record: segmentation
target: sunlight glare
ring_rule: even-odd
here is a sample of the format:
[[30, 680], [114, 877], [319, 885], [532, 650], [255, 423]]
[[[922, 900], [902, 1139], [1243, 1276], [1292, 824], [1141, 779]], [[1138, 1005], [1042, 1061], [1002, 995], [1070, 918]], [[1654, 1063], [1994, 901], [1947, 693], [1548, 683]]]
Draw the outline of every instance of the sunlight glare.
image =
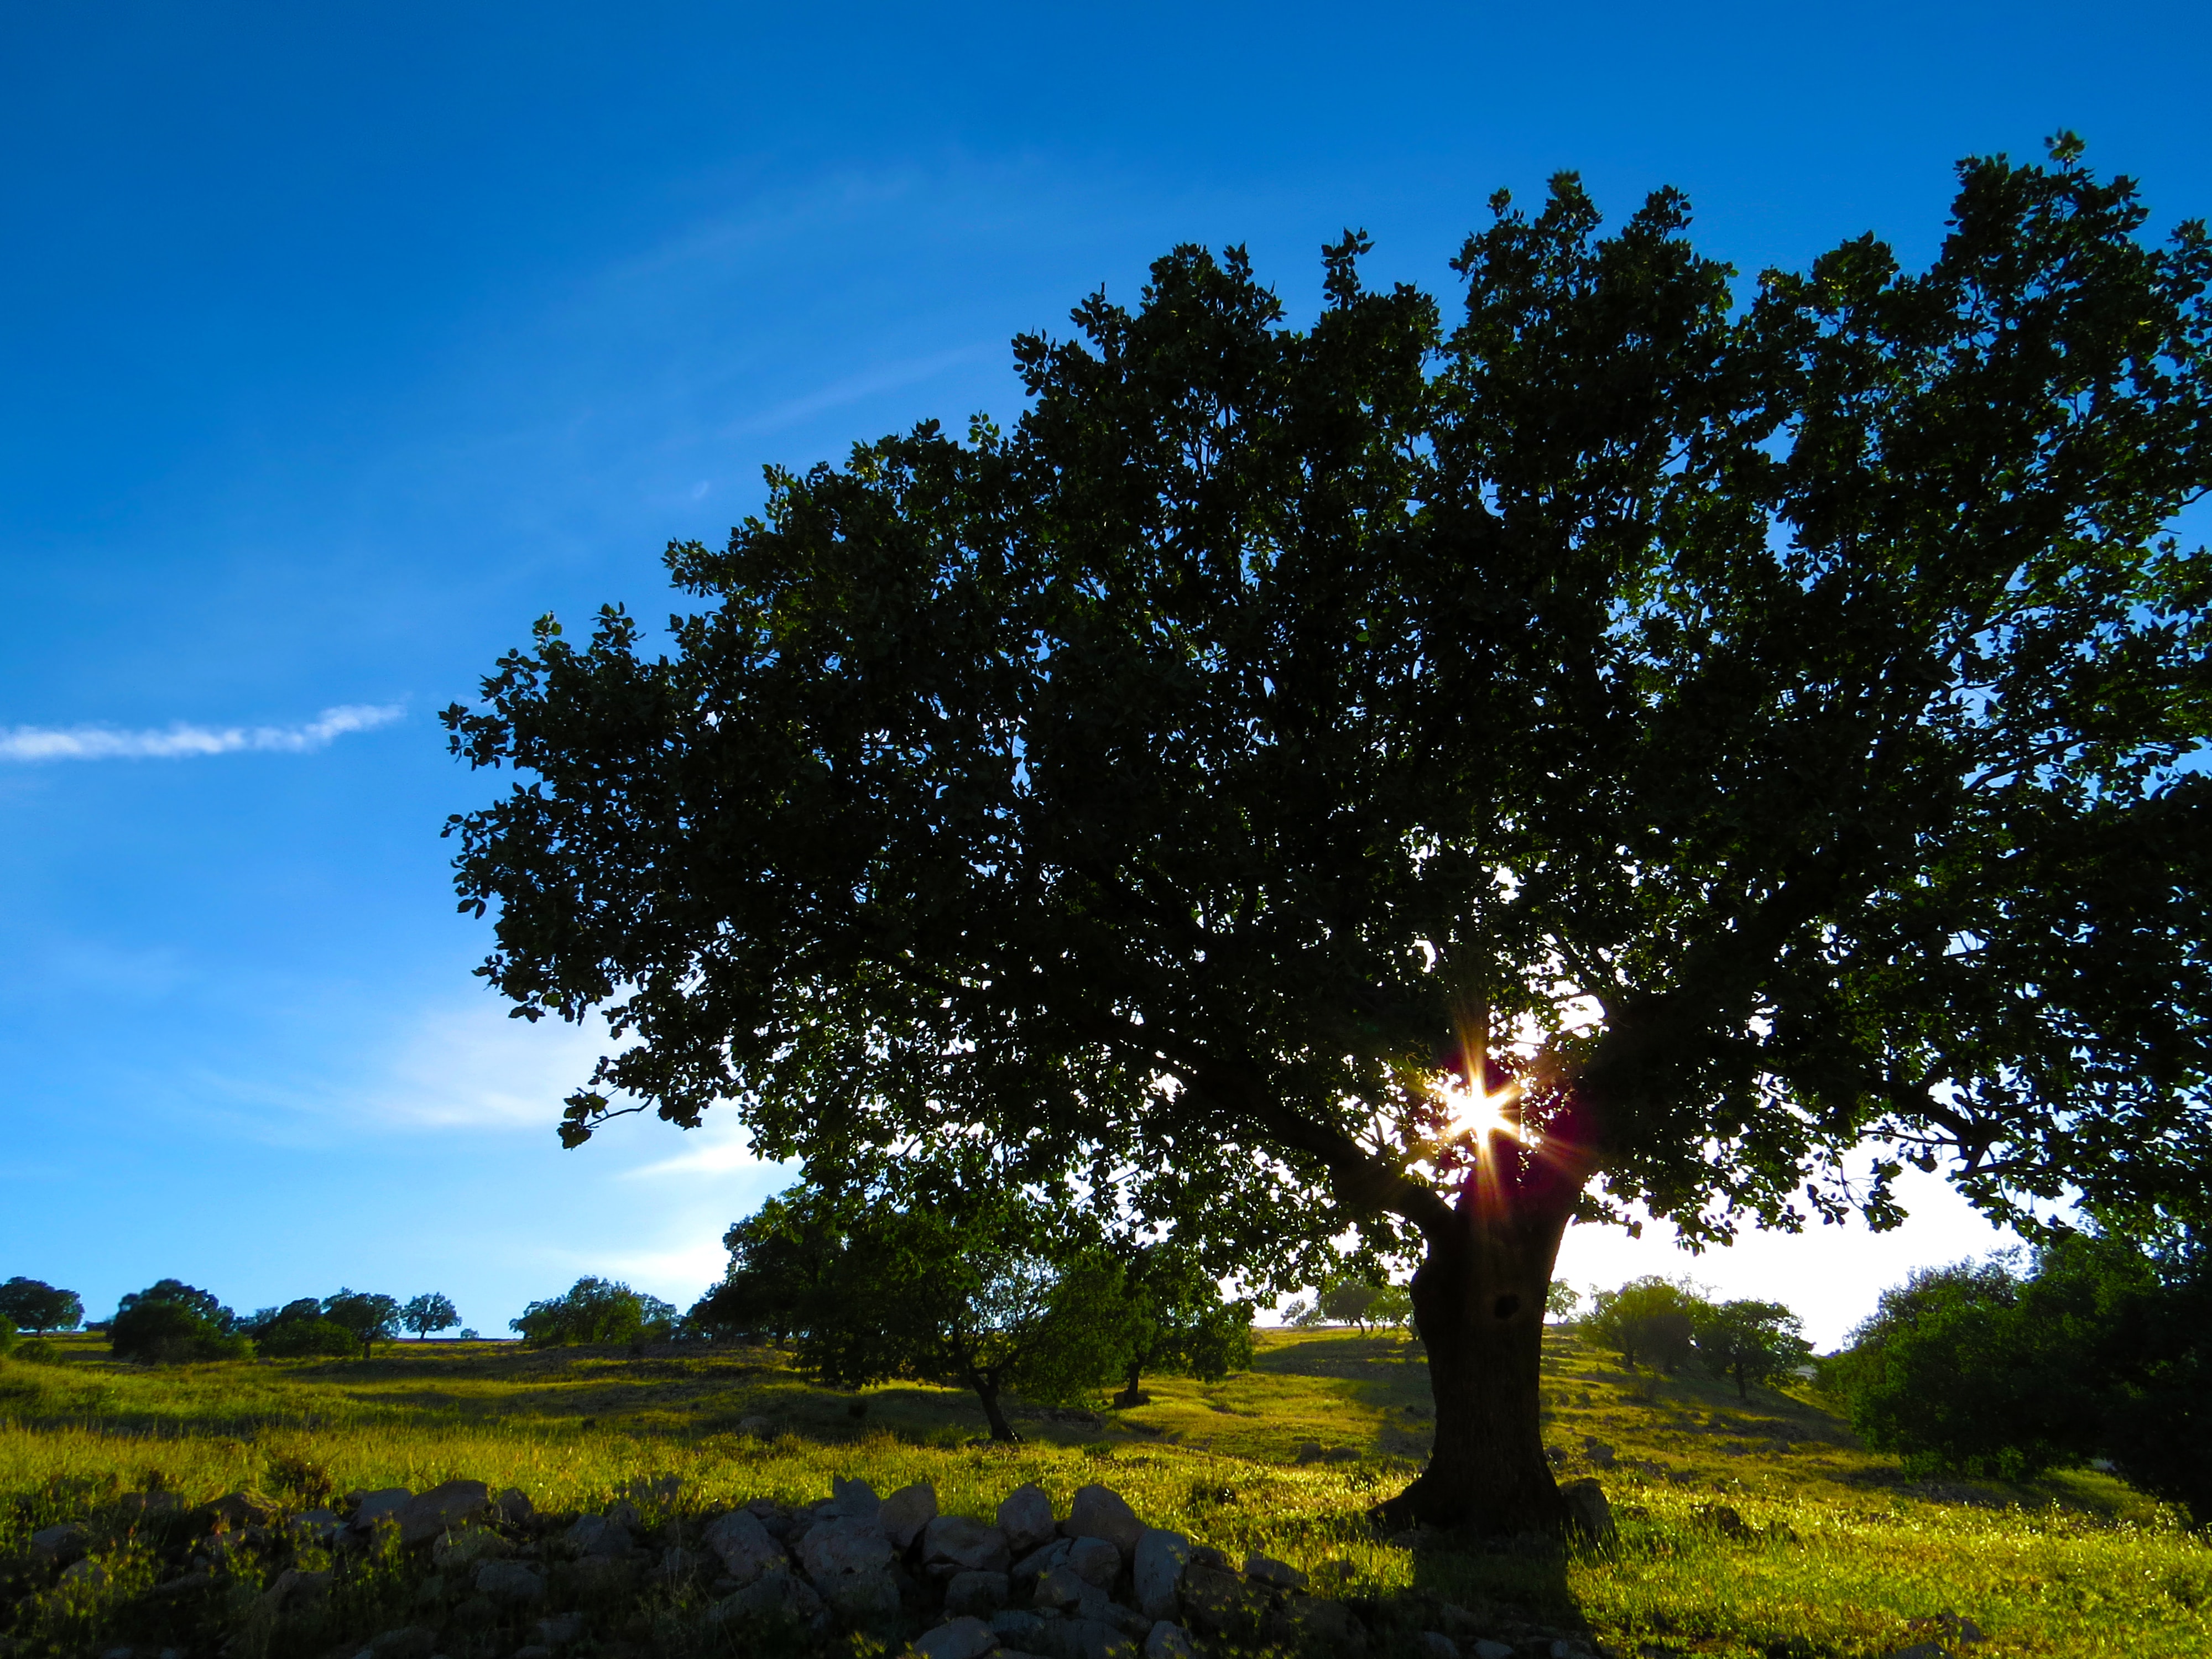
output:
[[1449, 1114], [1454, 1137], [1474, 1136], [1481, 1145], [1491, 1133], [1500, 1132], [1519, 1139], [1520, 1129], [1504, 1115], [1503, 1109], [1518, 1096], [1521, 1088], [1517, 1080], [1509, 1080], [1495, 1091], [1482, 1092], [1448, 1075], [1441, 1089], [1441, 1097]]

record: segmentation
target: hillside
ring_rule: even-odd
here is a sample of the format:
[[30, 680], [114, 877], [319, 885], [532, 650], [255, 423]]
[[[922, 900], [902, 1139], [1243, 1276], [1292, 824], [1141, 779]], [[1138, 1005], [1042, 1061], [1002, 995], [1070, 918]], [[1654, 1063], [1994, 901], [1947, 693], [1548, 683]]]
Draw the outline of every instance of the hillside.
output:
[[1370, 1609], [1382, 1652], [1402, 1636], [1389, 1611], [1411, 1595], [1575, 1632], [1619, 1653], [1860, 1656], [1949, 1640], [1965, 1619], [1986, 1636], [1977, 1655], [2212, 1655], [2212, 1554], [2165, 1515], [2108, 1478], [2084, 1473], [2021, 1489], [1910, 1483], [1811, 1401], [1762, 1390], [1741, 1402], [1727, 1385], [1629, 1376], [1561, 1335], [1547, 1353], [1547, 1437], [1564, 1477], [1596, 1474], [1622, 1523], [1619, 1547], [1604, 1555], [1487, 1553], [1443, 1535], [1378, 1535], [1366, 1512], [1409, 1478], [1426, 1445], [1428, 1397], [1419, 1351], [1395, 1335], [1263, 1333], [1254, 1370], [1214, 1384], [1150, 1378], [1151, 1403], [1124, 1412], [1023, 1412], [1020, 1448], [975, 1446], [981, 1414], [957, 1391], [893, 1385], [854, 1396], [811, 1389], [773, 1351], [529, 1352], [495, 1344], [400, 1344], [368, 1361], [234, 1363], [152, 1372], [113, 1364], [92, 1338], [64, 1340], [59, 1364], [0, 1366], [0, 1559], [17, 1561], [11, 1594], [21, 1654], [91, 1651], [130, 1619], [122, 1594], [61, 1620], [23, 1553], [33, 1530], [100, 1512], [125, 1492], [166, 1486], [190, 1504], [242, 1489], [303, 1506], [319, 1494], [470, 1479], [522, 1491], [541, 1512], [594, 1511], [642, 1482], [676, 1476], [686, 1513], [764, 1498], [797, 1504], [825, 1498], [832, 1475], [865, 1477], [880, 1492], [927, 1480], [945, 1510], [988, 1516], [1008, 1489], [1035, 1480], [1061, 1502], [1087, 1482], [1112, 1486], [1143, 1517], [1240, 1559], [1255, 1549], [1305, 1570], [1321, 1591]]

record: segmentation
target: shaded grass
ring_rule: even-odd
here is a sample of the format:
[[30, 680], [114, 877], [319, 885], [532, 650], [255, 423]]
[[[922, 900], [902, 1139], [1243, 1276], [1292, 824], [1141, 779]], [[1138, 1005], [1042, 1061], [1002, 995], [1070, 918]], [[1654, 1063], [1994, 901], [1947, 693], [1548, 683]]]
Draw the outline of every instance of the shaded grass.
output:
[[[1547, 1345], [1546, 1434], [1564, 1478], [1596, 1474], [1622, 1521], [1616, 1548], [1561, 1563], [1378, 1535], [1366, 1514], [1409, 1478], [1429, 1439], [1427, 1381], [1418, 1352], [1399, 1338], [1329, 1333], [1262, 1333], [1254, 1370], [1218, 1383], [1149, 1379], [1151, 1403], [1081, 1423], [1028, 1417], [1020, 1447], [969, 1446], [982, 1421], [969, 1395], [908, 1384], [848, 1395], [813, 1389], [764, 1349], [696, 1356], [569, 1350], [532, 1355], [502, 1345], [402, 1346], [368, 1361], [236, 1362], [153, 1372], [113, 1364], [89, 1339], [64, 1340], [58, 1364], [0, 1367], [0, 1558], [18, 1553], [32, 1528], [78, 1515], [108, 1494], [161, 1484], [196, 1502], [240, 1487], [277, 1493], [316, 1469], [338, 1491], [471, 1478], [520, 1488], [545, 1510], [597, 1509], [643, 1480], [678, 1476], [687, 1511], [765, 1496], [797, 1503], [824, 1495], [832, 1474], [866, 1477], [880, 1491], [927, 1480], [946, 1510], [988, 1515], [1012, 1486], [1036, 1480], [1061, 1504], [1091, 1480], [1114, 1486], [1147, 1518], [1238, 1555], [1255, 1548], [1304, 1567], [1333, 1594], [1382, 1598], [1412, 1592], [1587, 1625], [1615, 1648], [1725, 1656], [1874, 1656], [1930, 1636], [1939, 1614], [1964, 1614], [1989, 1634], [1983, 1655], [2212, 1655], [2212, 1553], [2166, 1511], [2107, 1477], [2079, 1471], [2025, 1487], [1912, 1485], [1807, 1397], [1626, 1375], [1563, 1334]], [[734, 1432], [744, 1417], [770, 1419], [767, 1439]], [[1315, 1445], [1346, 1461], [1295, 1462]]]

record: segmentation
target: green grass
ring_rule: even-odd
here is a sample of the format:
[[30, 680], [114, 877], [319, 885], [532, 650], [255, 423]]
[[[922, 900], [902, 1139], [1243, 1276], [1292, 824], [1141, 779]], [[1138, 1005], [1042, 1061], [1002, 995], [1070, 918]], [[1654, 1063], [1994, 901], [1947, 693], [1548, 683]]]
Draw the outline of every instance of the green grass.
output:
[[[1978, 1655], [2212, 1656], [2212, 1553], [2165, 1512], [2108, 1478], [2083, 1472], [2027, 1487], [1912, 1485], [1810, 1400], [1761, 1390], [1746, 1402], [1719, 1384], [1628, 1376], [1565, 1336], [1549, 1345], [1547, 1435], [1565, 1476], [1599, 1475], [1622, 1522], [1616, 1550], [1559, 1562], [1440, 1547], [1413, 1550], [1376, 1534], [1365, 1515], [1415, 1471], [1428, 1439], [1426, 1377], [1417, 1352], [1398, 1338], [1333, 1333], [1263, 1334], [1255, 1370], [1217, 1384], [1152, 1378], [1150, 1404], [1079, 1422], [1028, 1416], [1019, 1449], [968, 1445], [983, 1426], [971, 1398], [954, 1391], [893, 1385], [856, 1397], [811, 1389], [767, 1350], [680, 1358], [473, 1345], [397, 1346], [372, 1360], [231, 1363], [152, 1371], [112, 1364], [92, 1339], [64, 1339], [58, 1364], [0, 1366], [0, 1559], [19, 1553], [30, 1529], [76, 1516], [114, 1492], [162, 1484], [196, 1502], [239, 1487], [279, 1492], [289, 1470], [320, 1468], [338, 1492], [466, 1477], [524, 1489], [542, 1510], [600, 1506], [641, 1480], [679, 1475], [685, 1510], [763, 1496], [799, 1501], [825, 1495], [831, 1474], [865, 1476], [881, 1491], [927, 1479], [946, 1510], [988, 1514], [1010, 1486], [1036, 1479], [1060, 1501], [1094, 1480], [1116, 1487], [1146, 1517], [1236, 1553], [1255, 1548], [1304, 1567], [1336, 1594], [1382, 1597], [1414, 1589], [1472, 1606], [1520, 1607], [1547, 1622], [1582, 1622], [1613, 1648], [1723, 1656], [1875, 1656], [1929, 1637], [1938, 1614], [1972, 1618], [1990, 1637]], [[736, 1431], [750, 1415], [776, 1425], [766, 1440]], [[1612, 1446], [1610, 1468], [1592, 1464], [1586, 1439]]]

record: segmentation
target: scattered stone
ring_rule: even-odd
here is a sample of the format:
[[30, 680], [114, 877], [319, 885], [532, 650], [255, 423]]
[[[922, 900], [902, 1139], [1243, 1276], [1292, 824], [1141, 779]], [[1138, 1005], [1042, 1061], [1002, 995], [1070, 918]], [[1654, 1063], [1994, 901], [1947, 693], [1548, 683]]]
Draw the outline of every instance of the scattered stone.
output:
[[1064, 1563], [1054, 1566], [1039, 1577], [1031, 1596], [1033, 1605], [1040, 1610], [1063, 1612], [1080, 1606], [1087, 1582]]
[[588, 1555], [579, 1559], [568, 1571], [568, 1582], [579, 1594], [594, 1600], [608, 1600], [624, 1595], [634, 1587], [635, 1574], [634, 1561], [626, 1553], [621, 1556]]
[[1060, 1620], [1048, 1629], [1048, 1646], [1054, 1659], [1138, 1659], [1139, 1650], [1137, 1642], [1113, 1625], [1095, 1619], [1074, 1618]]
[[1611, 1469], [1615, 1466], [1616, 1454], [1613, 1447], [1594, 1437], [1585, 1436], [1583, 1442], [1584, 1456], [1593, 1465], [1602, 1469]]
[[1178, 1590], [1183, 1572], [1192, 1559], [1191, 1541], [1181, 1533], [1149, 1528], [1139, 1539], [1133, 1558], [1133, 1600], [1139, 1611], [1156, 1621], [1170, 1621], [1179, 1609]]
[[345, 1521], [331, 1510], [319, 1508], [305, 1511], [290, 1518], [285, 1524], [285, 1528], [296, 1540], [327, 1547], [345, 1527]]
[[485, 1561], [477, 1567], [474, 1580], [476, 1590], [495, 1601], [519, 1606], [533, 1604], [544, 1599], [547, 1591], [543, 1570], [532, 1563], [515, 1560]]
[[582, 1516], [562, 1534], [562, 1542], [579, 1558], [595, 1557], [610, 1558], [627, 1554], [634, 1541], [630, 1530], [609, 1516]]
[[750, 1415], [740, 1419], [737, 1426], [738, 1434], [749, 1437], [765, 1440], [775, 1437], [775, 1426], [772, 1420], [763, 1416]]
[[700, 1557], [680, 1546], [672, 1546], [665, 1549], [654, 1570], [654, 1576], [664, 1583], [677, 1583], [696, 1576], [701, 1565]]
[[46, 1528], [31, 1534], [29, 1543], [34, 1559], [51, 1564], [57, 1563], [65, 1567], [83, 1557], [89, 1540], [89, 1530], [80, 1523], [64, 1523]]
[[1010, 1552], [1018, 1559], [1052, 1541], [1055, 1536], [1055, 1522], [1050, 1500], [1041, 1486], [1030, 1482], [1015, 1489], [1000, 1504], [995, 1516], [996, 1524], [1007, 1539]]
[[1297, 1650], [1311, 1651], [1357, 1659], [1366, 1652], [1367, 1634], [1350, 1609], [1339, 1601], [1300, 1596], [1289, 1598], [1268, 1620], [1268, 1635]]
[[279, 1614], [316, 1603], [327, 1596], [331, 1574], [328, 1570], [311, 1571], [287, 1568], [259, 1598], [261, 1607]]
[[1007, 1537], [1000, 1529], [959, 1515], [940, 1515], [927, 1523], [921, 1535], [921, 1548], [925, 1568], [933, 1577], [946, 1578], [959, 1571], [1006, 1571], [1011, 1562]]
[[871, 1486], [864, 1480], [833, 1476], [831, 1504], [837, 1515], [872, 1522], [878, 1520], [881, 1502]]
[[433, 1562], [441, 1571], [464, 1566], [482, 1559], [509, 1557], [514, 1552], [512, 1542], [488, 1528], [469, 1528], [457, 1533], [449, 1533], [440, 1538], [433, 1551]]
[[152, 1490], [125, 1494], [117, 1500], [116, 1507], [122, 1514], [133, 1518], [145, 1518], [180, 1511], [184, 1505], [177, 1493], [163, 1490]]
[[490, 1505], [489, 1488], [481, 1481], [453, 1480], [413, 1498], [397, 1514], [402, 1545], [410, 1546], [424, 1542], [483, 1514]]
[[1233, 1571], [1234, 1565], [1224, 1553], [1212, 1546], [1192, 1545], [1191, 1559], [1194, 1563], [1226, 1571]]
[[1060, 1533], [1071, 1538], [1099, 1537], [1112, 1542], [1126, 1560], [1133, 1554], [1137, 1541], [1146, 1528], [1129, 1505], [1117, 1493], [1101, 1485], [1089, 1485], [1078, 1490], [1072, 1502], [1069, 1517], [1059, 1526]]
[[1073, 1549], [1073, 1540], [1060, 1539], [1035, 1550], [1015, 1563], [1010, 1571], [1017, 1587], [1026, 1587], [1052, 1568], [1065, 1563]]
[[381, 1521], [396, 1521], [398, 1514], [412, 1500], [414, 1494], [408, 1489], [403, 1487], [349, 1493], [347, 1498], [354, 1505], [350, 1525], [355, 1531], [370, 1533]]
[[944, 1610], [951, 1616], [974, 1615], [988, 1618], [1006, 1606], [1011, 1597], [1010, 1576], [1002, 1571], [971, 1571], [957, 1573], [945, 1583]]
[[1255, 1622], [1261, 1607], [1259, 1595], [1235, 1572], [1194, 1560], [1183, 1574], [1181, 1594], [1182, 1607], [1188, 1624], [1202, 1635], [1244, 1635]]
[[519, 1526], [526, 1524], [533, 1518], [535, 1512], [533, 1504], [528, 1496], [518, 1488], [509, 1488], [501, 1492], [494, 1502], [501, 1516], [510, 1524]]
[[1753, 1536], [1753, 1530], [1734, 1507], [1723, 1504], [1703, 1504], [1694, 1510], [1698, 1519], [1728, 1538], [1740, 1540]]
[[1164, 1619], [1154, 1623], [1146, 1637], [1143, 1650], [1144, 1659], [1197, 1659], [1196, 1649], [1188, 1632], [1180, 1626]]
[[1422, 1632], [1416, 1636], [1414, 1644], [1420, 1659], [1461, 1659], [1459, 1646], [1449, 1637], [1437, 1632]]
[[437, 1646], [434, 1632], [425, 1627], [410, 1626], [386, 1631], [373, 1639], [368, 1650], [377, 1659], [429, 1659]]
[[1003, 1609], [991, 1616], [989, 1623], [1005, 1645], [1019, 1650], [1040, 1648], [1044, 1642], [1047, 1620], [1034, 1612], [1013, 1609]]
[[975, 1617], [957, 1617], [924, 1634], [912, 1644], [915, 1652], [927, 1659], [979, 1659], [1000, 1645], [999, 1637], [991, 1626]]
[[1065, 1565], [1084, 1581], [1101, 1589], [1110, 1590], [1121, 1571], [1123, 1563], [1123, 1553], [1105, 1538], [1084, 1537], [1073, 1540]]
[[197, 1532], [240, 1532], [249, 1526], [264, 1525], [273, 1517], [274, 1510], [249, 1493], [241, 1491], [229, 1493], [193, 1510], [187, 1522]]
[[1569, 1483], [1560, 1490], [1565, 1510], [1566, 1530], [1595, 1546], [1610, 1545], [1618, 1536], [1616, 1526], [1601, 1486], [1595, 1480], [1585, 1479]]
[[926, 1482], [902, 1487], [883, 1501], [877, 1517], [893, 1548], [902, 1553], [910, 1549], [925, 1528], [938, 1516], [938, 1503], [933, 1486]]
[[799, 1563], [817, 1591], [830, 1606], [856, 1621], [880, 1618], [897, 1612], [900, 1604], [897, 1586], [890, 1571], [893, 1556], [887, 1537], [873, 1520], [845, 1516], [816, 1523], [799, 1541]]
[[1470, 1650], [1474, 1659], [1514, 1659], [1514, 1650], [1509, 1644], [1488, 1638], [1479, 1638], [1473, 1643]]
[[717, 1603], [708, 1617], [715, 1623], [732, 1619], [750, 1620], [781, 1618], [810, 1625], [825, 1616], [823, 1600], [814, 1589], [787, 1568], [774, 1571]]
[[1309, 1584], [1308, 1575], [1289, 1565], [1255, 1553], [1249, 1556], [1244, 1565], [1243, 1574], [1249, 1579], [1283, 1589], [1304, 1590]]
[[1323, 1455], [1323, 1449], [1318, 1441], [1308, 1440], [1300, 1443], [1295, 1460], [1300, 1464], [1309, 1464], [1321, 1460]]
[[702, 1542], [719, 1558], [728, 1577], [741, 1585], [749, 1584], [769, 1571], [788, 1566], [788, 1559], [781, 1545], [769, 1534], [761, 1519], [749, 1510], [737, 1510], [718, 1518], [705, 1532]]
[[570, 1612], [550, 1616], [538, 1621], [533, 1630], [533, 1639], [539, 1644], [547, 1648], [557, 1648], [576, 1642], [582, 1634], [582, 1619], [580, 1613]]
[[105, 1585], [108, 1576], [105, 1566], [92, 1559], [79, 1559], [63, 1571], [59, 1580], [63, 1584], [81, 1585], [89, 1589], [97, 1589]]

